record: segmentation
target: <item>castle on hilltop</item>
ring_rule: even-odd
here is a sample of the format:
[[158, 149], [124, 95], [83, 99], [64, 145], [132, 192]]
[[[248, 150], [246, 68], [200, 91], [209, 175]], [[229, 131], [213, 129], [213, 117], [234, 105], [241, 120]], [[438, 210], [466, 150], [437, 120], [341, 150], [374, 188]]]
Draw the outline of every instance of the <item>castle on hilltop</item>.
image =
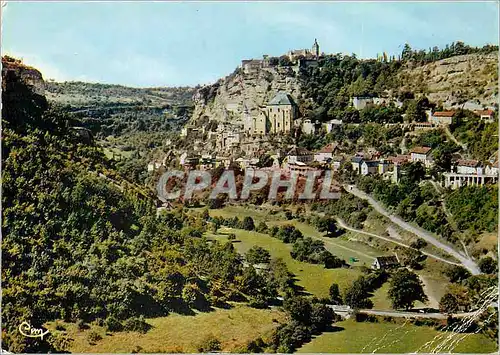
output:
[[[311, 49], [305, 49], [291, 50], [285, 55], [291, 62], [299, 65], [314, 66], [317, 61], [323, 54], [320, 54], [320, 48], [316, 38]], [[262, 68], [266, 68], [276, 66], [279, 58], [275, 57], [271, 57], [268, 55], [263, 55], [263, 59], [250, 59], [242, 60], [241, 68], [245, 74], [250, 74], [255, 73]]]
[[317, 39], [315, 39], [314, 43], [312, 46], [311, 50], [307, 49], [293, 50], [289, 51], [287, 55], [291, 61], [295, 61], [295, 60], [303, 58], [304, 59], [318, 59], [320, 55], [319, 45], [317, 41]]

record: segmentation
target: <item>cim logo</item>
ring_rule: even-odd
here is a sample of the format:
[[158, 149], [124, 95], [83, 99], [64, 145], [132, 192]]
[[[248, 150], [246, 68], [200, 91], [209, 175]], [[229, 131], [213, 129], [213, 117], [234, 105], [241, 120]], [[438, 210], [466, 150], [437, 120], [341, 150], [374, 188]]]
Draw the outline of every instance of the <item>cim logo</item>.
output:
[[35, 338], [40, 337], [43, 341], [43, 337], [49, 333], [49, 330], [44, 331], [42, 328], [35, 328], [31, 326], [28, 322], [22, 322], [19, 326], [19, 331], [23, 336], [28, 337]]

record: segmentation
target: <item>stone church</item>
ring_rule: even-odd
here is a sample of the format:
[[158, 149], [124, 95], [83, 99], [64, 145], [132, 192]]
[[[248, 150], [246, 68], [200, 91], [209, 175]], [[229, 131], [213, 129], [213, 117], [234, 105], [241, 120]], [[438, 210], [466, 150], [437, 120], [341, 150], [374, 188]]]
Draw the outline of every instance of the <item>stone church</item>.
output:
[[290, 94], [282, 92], [278, 92], [274, 98], [264, 107], [260, 111], [258, 116], [252, 118], [246, 111], [244, 120], [245, 124], [245, 131], [253, 135], [265, 135], [270, 133], [274, 134], [279, 133], [290, 133], [293, 129], [294, 123], [298, 116], [298, 108]]

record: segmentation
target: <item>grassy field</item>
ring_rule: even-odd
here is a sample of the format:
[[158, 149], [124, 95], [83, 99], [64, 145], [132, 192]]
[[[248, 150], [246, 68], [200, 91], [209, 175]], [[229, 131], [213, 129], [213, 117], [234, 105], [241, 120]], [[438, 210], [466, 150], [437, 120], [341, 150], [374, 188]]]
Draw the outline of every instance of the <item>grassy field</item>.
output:
[[316, 228], [308, 224], [300, 222], [296, 220], [272, 221], [268, 223], [269, 226], [276, 225], [284, 225], [289, 224], [293, 225], [298, 229], [306, 236], [320, 239], [325, 243], [325, 247], [333, 254], [345, 260], [351, 264], [348, 260], [352, 257], [359, 259], [359, 262], [352, 263], [353, 266], [370, 266], [376, 256], [383, 255], [381, 252], [365, 244], [347, 240], [348, 236], [337, 238], [324, 237], [324, 233], [320, 233]]
[[389, 286], [389, 282], [386, 282], [378, 289], [374, 292], [372, 297], [370, 299], [372, 300], [374, 309], [387, 310], [391, 310], [392, 308], [391, 302], [388, 296]]
[[[235, 247], [240, 253], [244, 253], [254, 245], [260, 246], [268, 250], [273, 258], [282, 258], [287, 265], [288, 269], [294, 274], [297, 279], [297, 285], [301, 286], [308, 292], [319, 297], [328, 297], [329, 288], [332, 283], [338, 283], [341, 289], [345, 288], [355, 280], [361, 273], [358, 268], [344, 269], [346, 268], [334, 269], [326, 269], [321, 265], [311, 264], [294, 260], [290, 255], [292, 248], [291, 244], [286, 244], [281, 241], [266, 234], [228, 228], [220, 228], [221, 233], [235, 233], [237, 240], [233, 242]], [[214, 238], [223, 239], [227, 239], [227, 235], [220, 235]]]
[[[276, 310], [259, 310], [236, 304], [234, 308], [227, 310], [221, 309], [206, 313], [199, 313], [194, 316], [172, 314], [167, 317], [156, 318], [146, 320], [153, 327], [145, 334], [134, 332], [106, 333], [102, 327], [94, 326], [90, 329], [82, 331], [78, 330], [75, 324], [65, 324], [67, 333], [73, 340], [70, 351], [80, 353], [129, 353], [138, 347], [142, 348], [141, 352], [153, 352], [158, 353], [171, 352], [197, 352], [198, 345], [209, 336], [213, 336], [221, 342], [222, 351], [228, 352], [234, 351], [239, 347], [244, 345], [249, 341], [261, 336], [269, 335], [278, 324], [276, 321], [283, 321], [284, 314]], [[95, 345], [90, 345], [87, 339], [88, 334], [94, 330], [102, 336], [102, 340], [97, 341]], [[54, 322], [47, 324], [47, 329], [53, 330], [55, 326]]]
[[[336, 323], [337, 331], [328, 332], [324, 333], [298, 349], [299, 353], [394, 353], [424, 352], [430, 352], [440, 343], [449, 336], [449, 343], [453, 340], [461, 338], [464, 334], [456, 334], [440, 332], [431, 327], [388, 323], [357, 323], [353, 319]], [[442, 349], [441, 352], [449, 351], [467, 353], [491, 353], [496, 351], [497, 347], [495, 343], [481, 334], [469, 334], [452, 349]], [[431, 346], [423, 346], [428, 342], [432, 341], [437, 336], [441, 337]]]

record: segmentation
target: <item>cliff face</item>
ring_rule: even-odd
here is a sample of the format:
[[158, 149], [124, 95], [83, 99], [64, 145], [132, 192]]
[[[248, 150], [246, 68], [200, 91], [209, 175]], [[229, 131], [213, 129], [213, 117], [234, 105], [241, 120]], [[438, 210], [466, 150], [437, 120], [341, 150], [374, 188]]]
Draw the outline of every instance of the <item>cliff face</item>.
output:
[[430, 101], [440, 103], [445, 107], [462, 107], [472, 109], [480, 109], [484, 106], [492, 107], [498, 100], [498, 53], [485, 54], [473, 54], [457, 56], [445, 59], [414, 68], [410, 67], [405, 68], [399, 73], [398, 78], [402, 89], [426, 94]]
[[18, 132], [23, 132], [28, 128], [43, 127], [49, 129], [53, 127], [53, 123], [43, 120], [42, 116], [48, 107], [48, 105], [45, 95], [44, 82], [41, 73], [37, 70], [23, 64], [18, 60], [6, 56], [2, 58], [2, 123], [4, 128], [12, 129]]
[[299, 81], [296, 73], [292, 68], [280, 67], [269, 67], [256, 69], [250, 73], [246, 73], [241, 69], [237, 69], [235, 72], [212, 85], [202, 87], [194, 94], [193, 99], [195, 107], [191, 122], [195, 124], [201, 120], [231, 121], [233, 123], [242, 123], [246, 108], [251, 116], [257, 116], [259, 111], [259, 107], [268, 103], [278, 91], [284, 91], [292, 95], [295, 100], [298, 100], [301, 96]]
[[8, 81], [14, 78], [24, 83], [29, 86], [34, 93], [40, 95], [45, 95], [45, 86], [43, 78], [41, 73], [36, 69], [23, 64], [21, 61], [7, 56], [3, 56], [2, 59], [2, 90], [5, 90]]

